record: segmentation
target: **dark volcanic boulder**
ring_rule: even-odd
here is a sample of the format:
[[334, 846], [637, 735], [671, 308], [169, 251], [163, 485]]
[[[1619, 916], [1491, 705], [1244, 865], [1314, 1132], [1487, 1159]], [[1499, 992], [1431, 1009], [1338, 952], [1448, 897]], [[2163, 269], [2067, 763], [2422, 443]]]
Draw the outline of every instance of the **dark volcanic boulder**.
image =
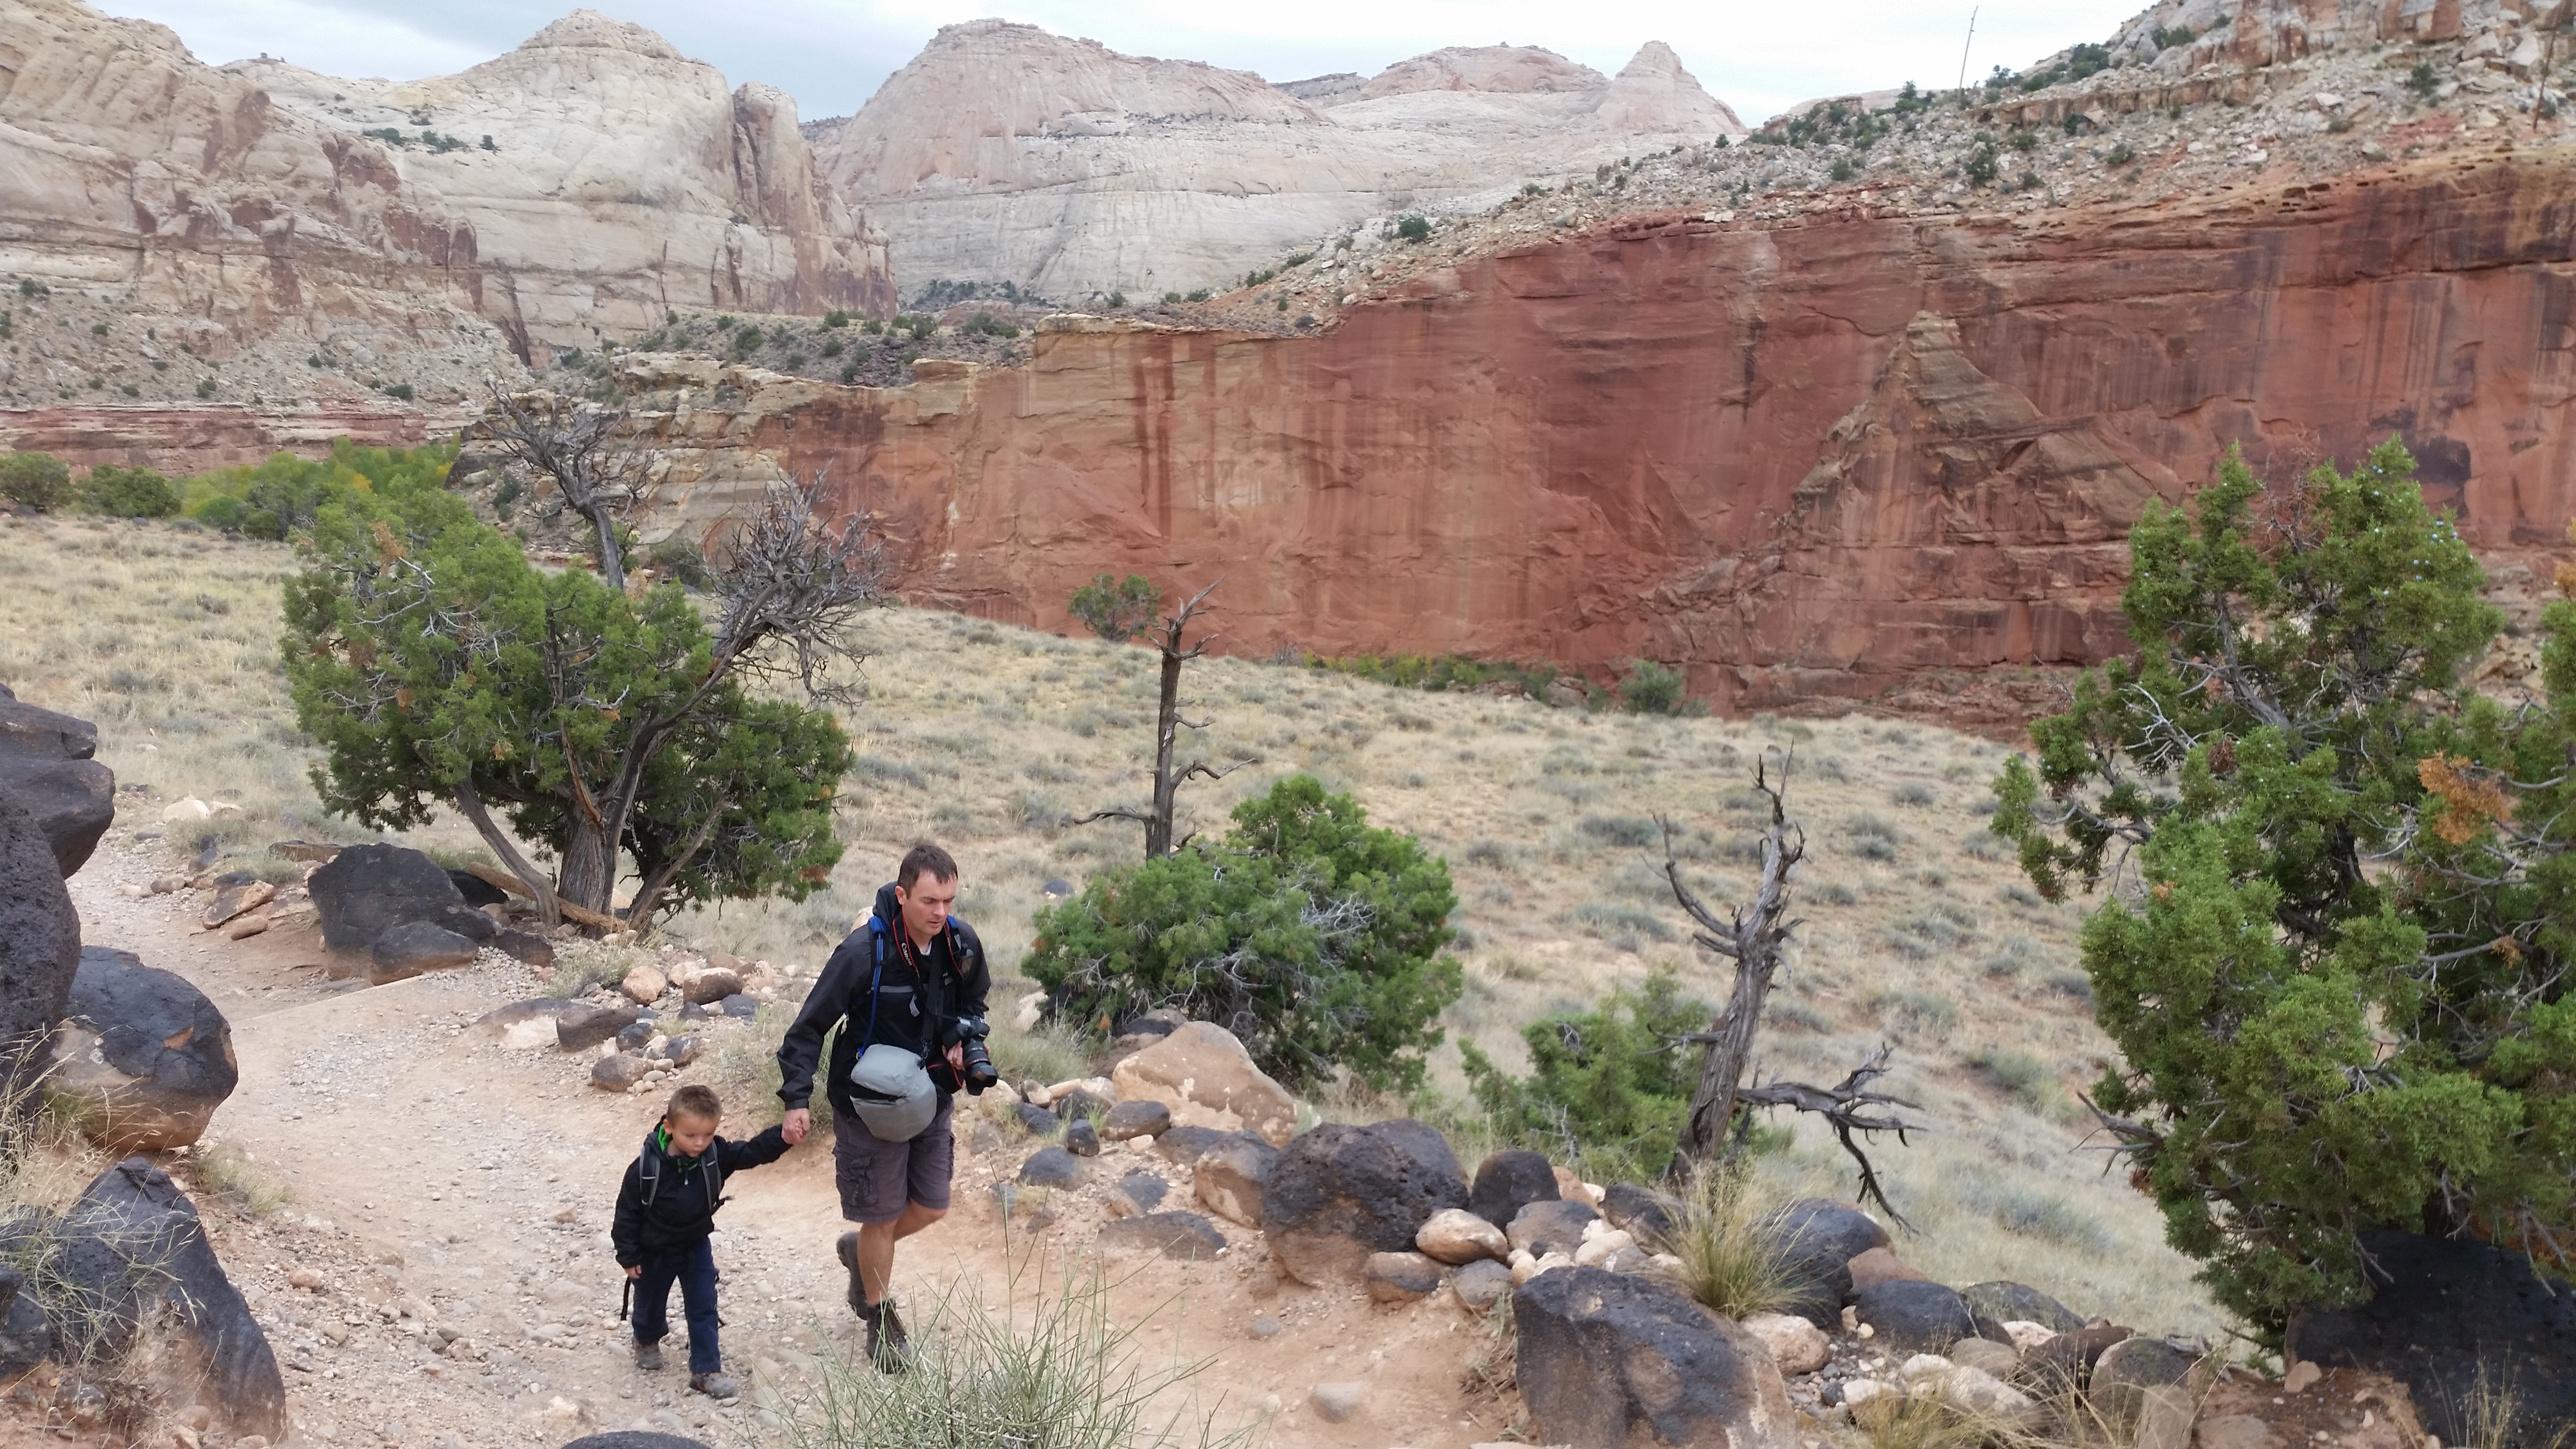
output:
[[1557, 1201], [1561, 1196], [1554, 1169], [1543, 1154], [1530, 1150], [1511, 1149], [1490, 1153], [1477, 1167], [1466, 1209], [1506, 1230], [1523, 1207], [1534, 1201]]
[[1439, 1209], [1465, 1206], [1469, 1192], [1465, 1176], [1445, 1138], [1434, 1128], [1409, 1118], [1360, 1126], [1326, 1123], [1291, 1140], [1270, 1166], [1263, 1186], [1262, 1221], [1271, 1249], [1288, 1273], [1309, 1286], [1355, 1280], [1370, 1253], [1410, 1250], [1420, 1225]]
[[60, 1350], [88, 1360], [120, 1353], [132, 1342], [139, 1324], [157, 1316], [173, 1328], [153, 1368], [182, 1393], [193, 1392], [215, 1413], [214, 1426], [234, 1437], [257, 1433], [277, 1442], [286, 1428], [283, 1387], [278, 1367], [262, 1331], [219, 1263], [186, 1196], [149, 1160], [133, 1156], [111, 1167], [93, 1181], [57, 1224], [54, 1274], [64, 1287], [57, 1302], [49, 1303]]
[[708, 1449], [707, 1445], [696, 1439], [655, 1431], [621, 1430], [586, 1436], [568, 1443], [562, 1449]]
[[468, 871], [457, 869], [449, 869], [445, 872], [467, 907], [477, 909], [485, 906], [505, 904], [510, 898], [507, 892]]
[[0, 797], [14, 798], [46, 839], [60, 878], [68, 878], [85, 863], [114, 817], [114, 777], [109, 768], [95, 760], [96, 727], [87, 721], [20, 703], [6, 686], [0, 686]]
[[2081, 1329], [2086, 1321], [2045, 1293], [2021, 1284], [2008, 1281], [1990, 1281], [1959, 1290], [1975, 1322], [1980, 1336], [2008, 1345], [2012, 1340], [2002, 1325], [2012, 1322], [2037, 1323], [2061, 1334]]
[[48, 1092], [71, 1107], [88, 1139], [118, 1154], [167, 1150], [198, 1141], [212, 1115], [238, 1084], [239, 1073], [226, 1019], [205, 995], [179, 975], [146, 966], [131, 953], [100, 947], [84, 948], [56, 1040]]
[[370, 950], [369, 982], [380, 985], [403, 980], [433, 970], [457, 968], [473, 963], [478, 953], [473, 941], [442, 926], [421, 920], [393, 925], [376, 937]]
[[2428, 1429], [2447, 1443], [2474, 1442], [2463, 1411], [2477, 1400], [2481, 1381], [2510, 1383], [2519, 1403], [2529, 1445], [2547, 1445], [2547, 1427], [2576, 1423], [2576, 1289], [2538, 1277], [2522, 1255], [2470, 1241], [2449, 1241], [2388, 1230], [2360, 1235], [2374, 1293], [2369, 1301], [2347, 1310], [2294, 1314], [2287, 1329], [2286, 1357], [2326, 1368], [2355, 1367], [2383, 1371], [2407, 1385]]
[[613, 1038], [640, 1018], [640, 1010], [631, 1004], [598, 1005], [577, 1002], [557, 1014], [554, 1022], [558, 1044], [565, 1051], [586, 1050]]
[[1081, 1160], [1062, 1148], [1049, 1146], [1040, 1149], [1025, 1160], [1017, 1174], [1017, 1180], [1021, 1185], [1039, 1187], [1070, 1187], [1080, 1183], [1085, 1175]]
[[1117, 1103], [1098, 1122], [1098, 1133], [1104, 1140], [1121, 1141], [1140, 1136], [1154, 1137], [1170, 1129], [1171, 1123], [1170, 1111], [1163, 1103], [1147, 1100]]
[[1789, 1204], [1773, 1217], [1772, 1230], [1781, 1240], [1797, 1296], [1779, 1311], [1800, 1316], [1832, 1333], [1840, 1328], [1840, 1310], [1854, 1293], [1849, 1261], [1872, 1247], [1886, 1247], [1890, 1241], [1883, 1227], [1854, 1205], [1826, 1199], [1803, 1199]]
[[25, 810], [5, 793], [0, 793], [0, 1103], [23, 1100], [15, 1086], [42, 1065], [42, 1047], [62, 1016], [80, 958], [80, 923], [50, 845]]
[[0, 1263], [0, 1380], [14, 1377], [42, 1362], [51, 1348], [51, 1333], [44, 1310], [28, 1287], [22, 1271]]
[[1944, 1353], [1960, 1339], [1974, 1336], [1974, 1321], [1959, 1293], [1943, 1284], [1913, 1279], [1891, 1279], [1857, 1293], [1854, 1304], [1859, 1322], [1872, 1326], [1877, 1342], [1890, 1351]]
[[1796, 1419], [1768, 1350], [1742, 1327], [1707, 1313], [1679, 1289], [1654, 1277], [1570, 1267], [1534, 1276], [1513, 1294], [1517, 1380], [1539, 1442], [1583, 1449], [1626, 1449], [1650, 1445], [1707, 1446], [1711, 1449], [1797, 1449]]
[[1581, 1245], [1585, 1229], [1600, 1216], [1587, 1204], [1558, 1199], [1532, 1202], [1524, 1206], [1506, 1227], [1511, 1247], [1541, 1258], [1552, 1252], [1571, 1256]]
[[1631, 1232], [1641, 1244], [1659, 1241], [1683, 1221], [1684, 1207], [1678, 1198], [1631, 1183], [1613, 1183], [1603, 1193], [1602, 1214], [1615, 1228]]
[[1155, 1149], [1169, 1161], [1181, 1166], [1191, 1166], [1201, 1154], [1236, 1134], [1219, 1129], [1196, 1126], [1173, 1126], [1155, 1137]]
[[465, 908], [465, 901], [443, 868], [420, 851], [388, 844], [367, 844], [345, 848], [312, 875], [306, 884], [318, 912], [326, 946], [335, 950], [367, 950], [387, 929], [403, 923], [435, 921], [447, 907]]

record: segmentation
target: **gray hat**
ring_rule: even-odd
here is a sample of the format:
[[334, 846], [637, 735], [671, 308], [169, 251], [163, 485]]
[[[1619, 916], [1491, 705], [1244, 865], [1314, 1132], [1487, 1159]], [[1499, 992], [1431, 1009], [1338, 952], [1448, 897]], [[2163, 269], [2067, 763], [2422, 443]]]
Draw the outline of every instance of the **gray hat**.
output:
[[936, 1116], [938, 1102], [935, 1087], [919, 1056], [895, 1045], [876, 1043], [865, 1048], [851, 1071], [852, 1101], [858, 1116], [871, 1135], [885, 1142], [907, 1142], [921, 1133]]

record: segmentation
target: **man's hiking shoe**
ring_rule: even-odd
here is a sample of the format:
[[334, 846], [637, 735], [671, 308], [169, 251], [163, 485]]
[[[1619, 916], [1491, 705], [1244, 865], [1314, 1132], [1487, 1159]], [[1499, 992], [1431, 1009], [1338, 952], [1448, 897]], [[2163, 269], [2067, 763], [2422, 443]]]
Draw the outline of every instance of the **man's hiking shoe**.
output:
[[891, 1374], [905, 1373], [909, 1367], [908, 1334], [891, 1300], [862, 1310], [862, 1318], [866, 1331], [866, 1346], [870, 1360], [879, 1371]]
[[639, 1342], [634, 1343], [634, 1364], [639, 1370], [658, 1371], [664, 1367], [664, 1359], [658, 1342]]
[[690, 1381], [690, 1389], [720, 1401], [739, 1397], [742, 1388], [737, 1380], [720, 1372], [692, 1374]]
[[836, 1255], [848, 1274], [847, 1302], [855, 1314], [864, 1319], [869, 1316], [856, 1257], [859, 1234], [855, 1232], [845, 1232], [836, 1241]]

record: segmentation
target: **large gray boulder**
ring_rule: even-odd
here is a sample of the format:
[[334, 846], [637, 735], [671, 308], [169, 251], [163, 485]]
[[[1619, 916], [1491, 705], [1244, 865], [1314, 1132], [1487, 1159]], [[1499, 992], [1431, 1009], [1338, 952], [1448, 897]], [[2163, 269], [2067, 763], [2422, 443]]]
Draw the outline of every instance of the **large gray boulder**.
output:
[[326, 946], [334, 950], [366, 951], [392, 926], [413, 922], [437, 922], [447, 910], [467, 911], [464, 900], [442, 866], [419, 851], [388, 844], [366, 844], [345, 848], [309, 878], [307, 886], [318, 913]]
[[226, 1018], [202, 992], [176, 974], [146, 966], [133, 953], [101, 947], [84, 948], [54, 1046], [54, 1070], [46, 1085], [50, 1094], [70, 1106], [85, 1137], [116, 1154], [163, 1151], [197, 1142], [216, 1110], [238, 1084], [239, 1072]]
[[59, 1352], [90, 1360], [121, 1354], [132, 1345], [141, 1325], [156, 1318], [170, 1327], [152, 1366], [154, 1374], [174, 1394], [192, 1394], [214, 1413], [214, 1426], [230, 1437], [258, 1434], [278, 1443], [286, 1429], [284, 1390], [278, 1366], [262, 1331], [219, 1263], [191, 1202], [163, 1172], [143, 1157], [130, 1157], [101, 1173], [54, 1226], [53, 1274], [63, 1287], [47, 1305]]
[[1744, 1328], [1706, 1312], [1678, 1288], [1655, 1277], [1580, 1267], [1558, 1269], [1533, 1277], [1513, 1294], [1517, 1380], [1539, 1442], [1579, 1449], [1640, 1449], [1651, 1444], [1714, 1449], [1797, 1449], [1796, 1417], [1768, 1350]]
[[1839, 1330], [1841, 1308], [1852, 1298], [1854, 1287], [1849, 1261], [1872, 1248], [1889, 1246], [1890, 1240], [1884, 1228], [1853, 1204], [1812, 1197], [1792, 1202], [1775, 1214], [1768, 1227], [1781, 1244], [1796, 1296], [1780, 1310], [1801, 1317], [1830, 1332]]
[[21, 703], [5, 685], [0, 685], [0, 796], [15, 797], [46, 838], [61, 878], [74, 874], [88, 859], [114, 817], [114, 772], [95, 760], [96, 727], [88, 721]]
[[1434, 1128], [1413, 1119], [1398, 1119], [1362, 1126], [1326, 1123], [1291, 1140], [1270, 1166], [1263, 1186], [1261, 1220], [1272, 1251], [1288, 1274], [1311, 1286], [1356, 1281], [1372, 1252], [1411, 1251], [1420, 1225], [1443, 1208], [1464, 1208], [1469, 1196], [1465, 1175], [1445, 1138]]
[[2375, 1231], [2360, 1235], [2374, 1295], [2348, 1310], [2296, 1314], [2288, 1325], [2284, 1354], [2291, 1360], [2382, 1371], [2406, 1384], [2429, 1430], [2447, 1443], [2472, 1442], [2471, 1426], [2464, 1421], [2484, 1384], [2510, 1383], [2523, 1419], [2511, 1444], [2532, 1449], [2551, 1444], [2551, 1428], [2576, 1423], [2576, 1286], [2538, 1276], [2523, 1255], [2472, 1241], [2435, 1239], [2397, 1231]]
[[43, 1065], [46, 1042], [63, 1013], [80, 957], [79, 920], [50, 845], [28, 813], [9, 795], [0, 792], [0, 1112], [32, 1106], [22, 1088]]
[[24, 1274], [17, 1268], [0, 1263], [0, 1380], [10, 1379], [42, 1363], [51, 1348], [50, 1328], [42, 1307], [28, 1287]]

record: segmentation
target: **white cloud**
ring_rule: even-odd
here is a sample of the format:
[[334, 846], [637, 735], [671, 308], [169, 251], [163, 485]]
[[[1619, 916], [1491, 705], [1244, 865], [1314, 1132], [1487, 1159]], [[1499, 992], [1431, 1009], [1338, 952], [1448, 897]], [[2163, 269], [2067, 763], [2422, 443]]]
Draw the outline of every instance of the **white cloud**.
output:
[[[1574, 6], [1555, 0], [1292, 0], [1286, 4], [1209, 5], [1203, 0], [839, 0], [776, 0], [762, 7], [714, 7], [677, 0], [594, 0], [603, 11], [650, 26], [735, 80], [764, 79], [795, 94], [808, 117], [851, 111], [943, 24], [997, 14], [1134, 53], [1203, 60], [1283, 80], [1341, 69], [1366, 73], [1433, 47], [1503, 42], [1542, 46], [1613, 72], [1646, 40], [1668, 41], [1702, 83], [1753, 121], [1802, 99], [1916, 81], [1930, 89], [1956, 82], [1970, 7], [1905, 0], [1834, 0], [1799, 6], [1768, 0], [1594, 0]], [[515, 45], [561, 11], [498, 0], [454, 0], [434, 8], [396, 0], [112, 0], [119, 11], [168, 23], [209, 61], [266, 51], [329, 73], [409, 77], [455, 70]], [[1995, 0], [1980, 5], [1970, 78], [2001, 64], [2018, 67], [2079, 41], [2104, 39], [2146, 0]]]

